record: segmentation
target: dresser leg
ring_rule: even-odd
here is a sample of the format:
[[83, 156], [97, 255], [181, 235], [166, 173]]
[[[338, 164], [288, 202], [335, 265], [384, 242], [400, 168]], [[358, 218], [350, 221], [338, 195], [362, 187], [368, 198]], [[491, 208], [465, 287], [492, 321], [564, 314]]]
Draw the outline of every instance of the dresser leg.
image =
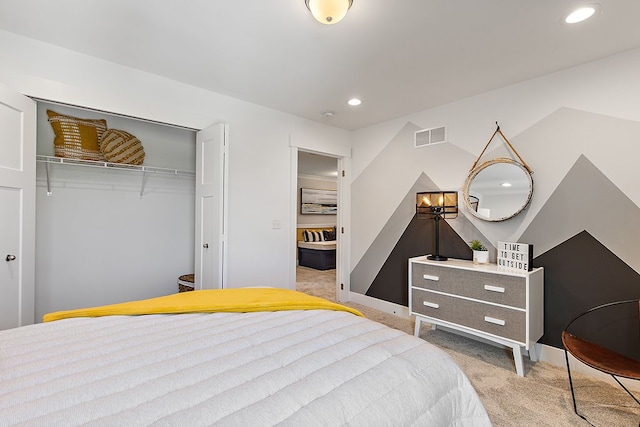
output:
[[522, 350], [520, 346], [514, 346], [513, 349], [513, 355], [516, 368], [516, 372], [518, 376], [524, 377], [524, 366], [523, 361]]
[[416, 317], [415, 321], [414, 336], [419, 337], [420, 337], [421, 322], [421, 318], [420, 317]]
[[529, 350], [529, 357], [532, 362], [534, 362], [538, 360], [540, 354], [541, 348], [541, 344], [537, 343], [530, 343]]

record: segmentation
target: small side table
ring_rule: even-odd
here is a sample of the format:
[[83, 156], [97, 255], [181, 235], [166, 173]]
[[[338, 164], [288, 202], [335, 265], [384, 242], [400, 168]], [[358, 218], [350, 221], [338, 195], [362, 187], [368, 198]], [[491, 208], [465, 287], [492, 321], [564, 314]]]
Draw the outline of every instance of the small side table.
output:
[[178, 285], [178, 291], [181, 292], [193, 291], [194, 289], [194, 274], [187, 274], [179, 277], [177, 281]]
[[565, 356], [574, 409], [575, 413], [589, 423], [585, 416], [577, 412], [575, 393], [569, 363], [568, 353], [581, 362], [595, 369], [608, 374], [640, 405], [640, 401], [622, 383], [617, 377], [640, 380], [640, 300], [627, 300], [608, 303], [593, 308], [575, 317], [565, 328], [562, 333], [562, 340], [565, 351]]

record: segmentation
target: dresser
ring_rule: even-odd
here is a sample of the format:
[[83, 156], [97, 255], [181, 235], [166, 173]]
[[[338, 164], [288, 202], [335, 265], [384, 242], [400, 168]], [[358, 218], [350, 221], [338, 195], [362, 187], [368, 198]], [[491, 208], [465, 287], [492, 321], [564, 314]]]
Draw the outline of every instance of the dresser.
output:
[[424, 256], [409, 259], [409, 305], [410, 313], [416, 316], [415, 335], [419, 336], [422, 322], [431, 324], [434, 329], [439, 326], [455, 330], [503, 345], [512, 349], [517, 374], [524, 377], [523, 360], [523, 350], [527, 350], [531, 360], [536, 361], [539, 350], [538, 340], [544, 334], [544, 275], [543, 268], [536, 268], [529, 272], [523, 272], [499, 269], [496, 264], [474, 265], [472, 261], [451, 259], [444, 261], [431, 261]]

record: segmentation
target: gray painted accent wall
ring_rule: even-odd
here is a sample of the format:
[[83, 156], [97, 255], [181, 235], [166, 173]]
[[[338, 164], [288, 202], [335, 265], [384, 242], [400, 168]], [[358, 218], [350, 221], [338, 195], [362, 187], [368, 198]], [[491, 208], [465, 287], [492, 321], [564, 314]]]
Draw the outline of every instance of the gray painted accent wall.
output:
[[[640, 122], [637, 122], [561, 107], [510, 140], [520, 154], [534, 170], [534, 180], [540, 180], [544, 185], [534, 188], [532, 207], [513, 219], [499, 223], [486, 224], [466, 217], [463, 209], [456, 220], [447, 220], [448, 229], [457, 232], [460, 236], [450, 236], [452, 241], [463, 242], [476, 238], [494, 245], [506, 235], [514, 234], [513, 241], [534, 244], [535, 266], [545, 267], [545, 330], [544, 343], [560, 347], [559, 335], [562, 329], [573, 316], [601, 303], [624, 298], [640, 298], [640, 209], [627, 194], [637, 191], [637, 170], [628, 156], [629, 148], [640, 140]], [[394, 204], [395, 208], [368, 247], [364, 249], [352, 272], [352, 290], [399, 303], [403, 303], [407, 282], [399, 273], [406, 263], [405, 259], [428, 240], [433, 231], [410, 221], [416, 192], [444, 188], [443, 182], [463, 182], [476, 157], [448, 142], [422, 151], [411, 148], [413, 125], [408, 123], [354, 183], [353, 193], [364, 200], [382, 187], [384, 194], [395, 196], [381, 199]], [[495, 140], [481, 161], [505, 155], [504, 144]], [[416, 173], [411, 185], [399, 185], [398, 175], [405, 177], [410, 173]], [[356, 225], [367, 213], [359, 210], [352, 217]], [[608, 174], [617, 178], [618, 184], [598, 167], [598, 163], [609, 167]], [[487, 234], [486, 239], [477, 227]], [[405, 196], [397, 199], [398, 192]]]
[[[401, 305], [408, 306], [408, 259], [417, 256], [434, 253], [435, 227], [435, 221], [431, 219], [414, 217], [380, 270], [367, 291], [366, 295], [395, 303]], [[452, 258], [472, 260], [472, 252], [467, 243], [451, 228], [449, 221], [456, 221], [455, 220], [441, 220], [439, 232], [440, 236], [440, 255]]]
[[413, 186], [405, 196], [401, 203], [390, 218], [360, 261], [352, 271], [350, 281], [351, 291], [366, 294], [370, 286], [390, 254], [395, 245], [389, 245], [389, 242], [398, 242], [408, 226], [410, 222], [415, 215], [416, 207], [416, 193], [423, 191], [438, 191], [437, 186], [423, 173], [418, 178]]
[[[582, 231], [544, 254], [534, 259], [534, 266], [543, 266], [545, 270], [544, 321], [544, 334], [540, 342], [562, 349], [561, 335], [562, 331], [574, 317], [596, 306], [609, 302], [640, 298], [640, 275], [616, 256], [586, 231]], [[626, 342], [617, 340], [602, 342], [613, 349], [621, 349]], [[638, 336], [637, 315], [633, 330], [635, 343]], [[595, 331], [591, 330], [584, 338], [595, 339]], [[607, 326], [603, 323], [604, 318], [600, 317], [599, 326]]]
[[[415, 215], [416, 207], [416, 194], [419, 192], [440, 190], [426, 174], [422, 173], [408, 192], [402, 202], [377, 236], [373, 243], [351, 273], [351, 291], [365, 294], [369, 294], [369, 288], [379, 273], [387, 263], [393, 262], [397, 264], [394, 269], [404, 268], [404, 264], [388, 260], [392, 252], [403, 243], [401, 239], [412, 239], [411, 234], [406, 234]], [[449, 224], [455, 223], [457, 230], [463, 230], [468, 241], [476, 239], [480, 240], [489, 248], [492, 258], [495, 258], [496, 247], [474, 226], [474, 224], [461, 211], [456, 219], [448, 219], [445, 226], [450, 228]], [[415, 243], [409, 245], [410, 251], [414, 251], [412, 256], [427, 255], [434, 250], [433, 246], [434, 236], [432, 231], [423, 237], [423, 244]], [[433, 221], [421, 220], [417, 223], [422, 226], [416, 231], [421, 232], [433, 229]], [[447, 255], [446, 251], [448, 243], [446, 237], [441, 236], [441, 255]], [[450, 249], [450, 256], [457, 254], [464, 254], [463, 259], [469, 255], [460, 248]], [[457, 236], [452, 228], [451, 233]], [[394, 246], [388, 243], [395, 242]], [[460, 210], [464, 209], [460, 205]]]
[[[421, 174], [427, 174], [434, 185], [434, 189], [459, 190], [475, 157], [451, 143], [444, 143], [418, 148], [413, 145], [415, 131], [422, 128], [408, 121], [362, 173], [351, 184], [352, 234], [352, 265], [358, 265], [376, 239], [375, 235], [369, 239], [363, 236], [372, 236], [372, 228], [383, 232], [385, 225], [394, 214], [398, 206], [402, 204]], [[386, 254], [390, 252], [401, 233], [394, 233], [394, 240], [386, 240]], [[453, 181], [454, 185], [449, 184], [450, 176], [461, 177]], [[447, 177], [447, 180], [438, 180], [433, 177]], [[405, 219], [405, 228], [411, 217]]]
[[522, 235], [520, 241], [534, 244], [535, 253], [539, 255], [569, 239], [585, 229], [610, 250], [631, 265], [636, 271], [640, 271], [640, 209], [590, 161], [582, 154]]

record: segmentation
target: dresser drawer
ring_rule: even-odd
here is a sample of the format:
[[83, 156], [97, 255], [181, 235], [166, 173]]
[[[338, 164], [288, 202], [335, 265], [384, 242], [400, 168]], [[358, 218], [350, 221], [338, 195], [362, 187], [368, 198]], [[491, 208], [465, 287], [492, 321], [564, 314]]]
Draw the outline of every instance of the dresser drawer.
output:
[[434, 290], [442, 292], [519, 308], [526, 309], [526, 277], [519, 276], [499, 274], [455, 268], [416, 263], [412, 263], [412, 286], [429, 290]]
[[526, 312], [516, 310], [439, 294], [415, 288], [412, 291], [412, 312], [464, 326], [477, 330], [520, 342], [526, 342]]

